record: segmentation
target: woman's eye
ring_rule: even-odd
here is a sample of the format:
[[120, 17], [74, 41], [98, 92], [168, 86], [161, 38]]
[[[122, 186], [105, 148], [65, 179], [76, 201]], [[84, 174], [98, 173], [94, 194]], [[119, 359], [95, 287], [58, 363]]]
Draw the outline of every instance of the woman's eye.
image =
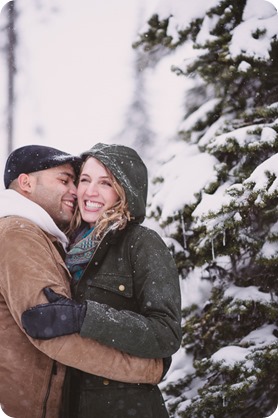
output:
[[103, 181], [102, 184], [104, 185], [108, 185], [106, 186], [112, 187], [112, 184], [108, 181]]

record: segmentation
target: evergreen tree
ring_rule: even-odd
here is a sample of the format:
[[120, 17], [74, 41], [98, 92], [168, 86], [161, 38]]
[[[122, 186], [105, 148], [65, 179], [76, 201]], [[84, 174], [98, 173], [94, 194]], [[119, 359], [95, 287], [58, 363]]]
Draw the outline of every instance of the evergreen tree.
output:
[[144, 58], [139, 50], [134, 61], [134, 73], [133, 94], [131, 102], [127, 110], [125, 118], [125, 128], [117, 134], [113, 139], [113, 142], [117, 142], [129, 144], [129, 146], [134, 147], [140, 154], [146, 158], [148, 158], [148, 154], [146, 155], [146, 151], [149, 146], [154, 134], [151, 130], [149, 123], [149, 117], [148, 115], [145, 97], [145, 77], [146, 75], [144, 71], [145, 67]]
[[[114, 137], [112, 142], [116, 142], [125, 143], [136, 149], [145, 160], [149, 159], [149, 148], [153, 139], [154, 135], [150, 127], [149, 115], [148, 113], [146, 99], [146, 70], [150, 63], [149, 57], [140, 50], [138, 49], [134, 49], [133, 70], [133, 91], [131, 101], [126, 112], [124, 124], [124, 128]], [[137, 16], [138, 24], [141, 25], [143, 20], [143, 16], [145, 12], [142, 4], [139, 4]]]
[[[171, 237], [177, 265], [184, 281], [197, 277], [206, 289], [209, 281], [210, 291], [206, 302], [183, 307], [183, 337], [182, 346], [185, 353], [193, 356], [193, 371], [167, 384], [164, 390], [169, 410], [173, 417], [194, 418], [243, 418], [268, 416], [276, 409], [278, 401], [278, 272], [278, 81], [278, 15], [273, 5], [263, 0], [219, 0], [198, 2], [199, 12], [188, 17], [190, 5], [178, 0], [163, 1], [134, 45], [147, 53], [156, 51], [160, 48], [171, 51], [189, 42], [193, 43], [195, 56], [172, 68], [179, 76], [194, 77], [195, 85], [187, 94], [188, 101], [179, 131], [179, 144], [168, 152], [171, 156], [161, 168], [156, 179], [156, 193], [153, 197], [150, 212]], [[198, 171], [206, 170], [206, 176], [197, 177], [195, 168], [188, 177], [187, 166], [192, 159], [199, 164]], [[174, 14], [183, 7], [184, 13]], [[176, 199], [171, 191], [176, 187]], [[202, 161], [209, 164], [202, 167]]]

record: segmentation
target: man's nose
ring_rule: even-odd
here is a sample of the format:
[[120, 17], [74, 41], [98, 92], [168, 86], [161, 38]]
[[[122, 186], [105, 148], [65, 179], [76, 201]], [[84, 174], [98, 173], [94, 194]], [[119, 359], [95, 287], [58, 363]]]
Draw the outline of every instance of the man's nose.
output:
[[70, 192], [75, 198], [77, 194], [77, 188], [75, 184], [73, 182], [70, 187], [69, 193]]

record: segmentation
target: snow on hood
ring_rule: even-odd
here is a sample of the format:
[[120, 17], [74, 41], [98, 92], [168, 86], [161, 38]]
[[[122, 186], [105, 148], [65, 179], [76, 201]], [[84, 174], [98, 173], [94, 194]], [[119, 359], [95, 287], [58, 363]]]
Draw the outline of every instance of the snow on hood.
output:
[[143, 223], [146, 211], [146, 205], [148, 186], [148, 179], [147, 168], [140, 157], [135, 150], [126, 146], [114, 144], [109, 144], [98, 143], [89, 150], [81, 154], [82, 159], [92, 156], [98, 160], [108, 168], [123, 187], [125, 191], [129, 209], [131, 216]]

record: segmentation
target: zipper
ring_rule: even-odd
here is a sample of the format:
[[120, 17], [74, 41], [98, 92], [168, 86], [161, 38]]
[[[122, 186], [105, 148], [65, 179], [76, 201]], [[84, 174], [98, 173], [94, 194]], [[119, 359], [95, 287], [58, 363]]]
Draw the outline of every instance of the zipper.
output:
[[43, 410], [41, 418], [45, 418], [46, 417], [47, 407], [47, 403], [49, 396], [51, 387], [52, 377], [57, 374], [57, 365], [55, 360], [54, 359], [52, 366], [50, 377], [46, 393], [43, 404]]

